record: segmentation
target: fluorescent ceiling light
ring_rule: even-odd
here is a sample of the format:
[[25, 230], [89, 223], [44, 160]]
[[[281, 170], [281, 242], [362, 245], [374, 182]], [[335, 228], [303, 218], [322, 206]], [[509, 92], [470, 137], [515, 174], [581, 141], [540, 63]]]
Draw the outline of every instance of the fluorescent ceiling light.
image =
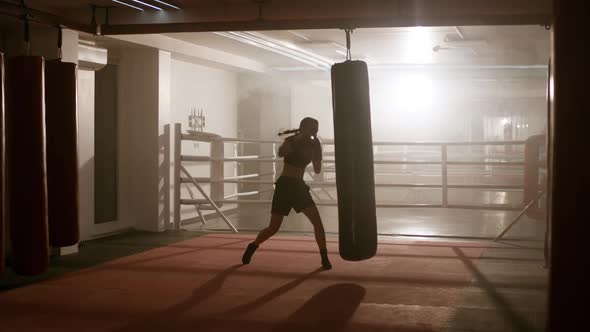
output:
[[313, 53], [297, 48], [298, 49], [293, 49], [282, 44], [282, 42], [261, 34], [252, 32], [214, 32], [215, 34], [251, 45], [285, 56], [303, 63], [325, 70], [329, 69], [333, 62], [331, 60], [323, 58]]
[[143, 11], [145, 9], [138, 7], [134, 6], [130, 4], [120, 1], [116, 0], [112, 0], [113, 2], [121, 4], [126, 6], [129, 7], [133, 8], [137, 10]]
[[322, 70], [324, 69], [313, 67], [315, 68], [305, 67], [273, 67], [270, 69], [277, 71], [290, 72], [309, 71], [315, 71]]
[[180, 8], [176, 6], [166, 2], [158, 0], [152, 0], [158, 3], [160, 3], [167, 6], [177, 9], [181, 9]]
[[[297, 47], [295, 52], [297, 56], [301, 56], [307, 58], [316, 63], [320, 65], [329, 67], [333, 64], [333, 60], [325, 58], [315, 53], [299, 47]], [[268, 42], [272, 44], [285, 44], [281, 41], [268, 36], [261, 33], [255, 32], [246, 32], [244, 33], [261, 40]], [[289, 50], [292, 51], [294, 50]]]
[[301, 38], [305, 40], [310, 41], [311, 39], [302, 34], [295, 31], [289, 30], [287, 32]]
[[335, 42], [329, 41], [308, 41], [304, 42], [297, 42], [296, 44], [301, 47], [313, 49], [332, 49], [337, 48], [346, 51], [346, 47], [343, 46]]
[[162, 8], [146, 3], [142, 1], [136, 0], [132, 0], [132, 1], [143, 5], [154, 9], [159, 10], [160, 10], [161, 12]]

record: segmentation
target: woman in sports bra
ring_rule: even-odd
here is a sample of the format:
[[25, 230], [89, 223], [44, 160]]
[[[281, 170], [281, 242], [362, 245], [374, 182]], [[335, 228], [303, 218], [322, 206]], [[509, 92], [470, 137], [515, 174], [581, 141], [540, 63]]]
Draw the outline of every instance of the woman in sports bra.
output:
[[285, 216], [289, 214], [291, 209], [295, 209], [296, 213], [303, 212], [311, 222], [314, 228], [315, 238], [320, 251], [322, 268], [331, 270], [331, 264], [328, 258], [324, 228], [317, 208], [310, 194], [310, 188], [305, 184], [303, 177], [306, 166], [313, 162], [313, 167], [316, 174], [321, 172], [322, 149], [321, 143], [317, 137], [318, 127], [318, 121], [312, 118], [306, 117], [300, 123], [299, 129], [285, 131], [279, 135], [294, 133], [296, 134], [285, 139], [278, 152], [279, 157], [284, 157], [284, 166], [280, 177], [276, 182], [275, 190], [273, 196], [270, 224], [258, 234], [256, 240], [248, 245], [241, 260], [245, 264], [249, 264], [251, 258], [258, 246], [276, 233], [279, 229]]

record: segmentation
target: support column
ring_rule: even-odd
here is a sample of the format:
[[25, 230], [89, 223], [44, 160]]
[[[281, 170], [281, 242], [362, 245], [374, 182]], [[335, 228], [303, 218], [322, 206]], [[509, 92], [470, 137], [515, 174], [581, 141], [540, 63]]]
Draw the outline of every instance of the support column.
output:
[[587, 23], [590, 18], [587, 0], [572, 0], [570, 1], [554, 1], [555, 22], [553, 32], [553, 42], [554, 93], [550, 97], [554, 103], [549, 122], [550, 161], [552, 178], [550, 185], [550, 216], [552, 225], [551, 260], [549, 302], [548, 331], [574, 331], [587, 324], [586, 304], [588, 299], [588, 282], [586, 274], [581, 272], [587, 263], [589, 219], [587, 208], [590, 197], [590, 163], [588, 125], [590, 121], [590, 100], [588, 96], [587, 82], [589, 74]]
[[152, 231], [163, 231], [170, 219], [170, 198], [169, 194], [170, 172], [170, 160], [169, 156], [170, 140], [169, 133], [164, 129], [170, 120], [170, 53], [154, 49], [126, 49], [122, 53], [119, 69], [119, 114], [118, 118], [119, 152], [119, 204], [121, 221], [137, 229]]

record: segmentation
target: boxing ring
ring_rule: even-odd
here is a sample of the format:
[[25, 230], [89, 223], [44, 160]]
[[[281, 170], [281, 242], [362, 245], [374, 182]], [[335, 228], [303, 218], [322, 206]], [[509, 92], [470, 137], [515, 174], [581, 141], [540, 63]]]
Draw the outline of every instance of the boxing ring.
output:
[[[546, 182], [546, 168], [538, 168], [535, 179], [531, 179], [531, 172], [525, 170], [543, 163], [527, 163], [526, 152], [534, 150], [532, 142], [526, 141], [455, 142], [397, 142], [377, 141], [373, 143], [376, 189], [440, 190], [439, 203], [377, 201], [376, 208], [431, 208], [510, 211], [521, 212], [497, 239], [525, 214], [537, 219], [544, 218], [543, 186]], [[174, 214], [172, 229], [181, 229], [181, 206], [194, 206], [202, 222], [206, 222], [202, 211], [216, 210], [233, 232], [239, 232], [219, 209], [224, 205], [235, 204], [239, 206], [254, 205], [270, 205], [270, 198], [282, 161], [275, 153], [282, 140], [245, 139], [224, 137], [214, 134], [198, 132], [187, 133], [182, 131], [181, 125], [177, 123], [174, 127]], [[314, 175], [311, 166], [306, 170], [306, 182], [309, 186], [318, 206], [338, 206], [335, 192], [333, 140], [323, 139], [324, 153], [320, 175]], [[467, 204], [453, 201], [449, 195], [450, 191], [463, 189], [518, 193], [524, 196], [521, 201], [499, 204]], [[181, 142], [209, 143], [209, 153], [204, 155], [183, 154]], [[267, 164], [270, 171], [239, 174], [237, 165], [249, 163]], [[270, 151], [268, 155], [240, 155], [241, 147], [247, 145], [264, 146]], [[208, 176], [192, 176], [185, 165], [196, 165], [208, 167]], [[537, 138], [535, 142], [536, 154], [528, 153], [537, 161], [543, 157], [542, 152], [538, 152], [543, 142]], [[239, 185], [259, 186], [258, 190], [238, 191]], [[234, 172], [230, 175], [225, 175], [225, 166], [228, 162], [234, 164]], [[236, 189], [230, 193], [225, 193], [224, 184], [234, 184]], [[387, 177], [397, 176], [406, 182], [392, 181]], [[488, 183], [471, 183], [475, 179], [485, 179]], [[197, 197], [193, 191], [196, 186], [201, 195]], [[395, 167], [396, 171], [386, 170], [387, 167]], [[269, 196], [262, 199], [252, 199], [258, 196]], [[409, 154], [410, 149], [420, 149]], [[226, 151], [234, 151], [230, 157]], [[181, 195], [185, 190], [189, 197]], [[410, 154], [417, 158], [409, 159]]]

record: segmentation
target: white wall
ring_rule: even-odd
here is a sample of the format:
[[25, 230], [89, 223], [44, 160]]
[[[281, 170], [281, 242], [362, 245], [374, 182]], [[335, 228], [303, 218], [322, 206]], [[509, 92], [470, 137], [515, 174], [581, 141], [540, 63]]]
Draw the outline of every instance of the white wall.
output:
[[[237, 73], [208, 67], [186, 62], [176, 59], [172, 59], [170, 80], [171, 84], [170, 118], [172, 123], [181, 123], [183, 132], [188, 128], [188, 116], [192, 108], [202, 108], [206, 119], [206, 124], [204, 131], [227, 137], [237, 137]], [[209, 143], [183, 142], [182, 149], [182, 155], [209, 155]], [[210, 173], [208, 164], [206, 165], [191, 165], [187, 168], [193, 177], [208, 177]], [[193, 207], [186, 206], [182, 208], [181, 219], [186, 219], [198, 216]], [[234, 169], [233, 163], [226, 163], [224, 168], [225, 176], [233, 175]], [[225, 144], [225, 156], [233, 156], [233, 145]], [[234, 192], [235, 186], [229, 184], [224, 186], [226, 195]], [[181, 190], [181, 197], [190, 198], [184, 184]], [[232, 205], [225, 205], [221, 210], [232, 208]], [[194, 188], [190, 189], [198, 196], [198, 192]], [[208, 186], [204, 186], [209, 193]]]
[[119, 85], [118, 124], [119, 150], [118, 154], [119, 176], [119, 222], [123, 225], [128, 225], [137, 229], [152, 231], [163, 231], [169, 215], [165, 192], [161, 192], [162, 184], [166, 183], [169, 172], [160, 170], [166, 169], [165, 160], [161, 155], [163, 125], [167, 123], [170, 116], [167, 96], [169, 77], [169, 64], [170, 54], [154, 49], [127, 49], [122, 52], [119, 68]]
[[95, 194], [94, 187], [94, 124], [95, 120], [94, 116], [95, 80], [95, 72], [86, 70], [78, 70], [78, 150], [79, 174], [79, 197], [80, 207], [79, 211], [80, 221], [80, 237], [81, 241], [86, 240], [94, 236], [94, 198]]

